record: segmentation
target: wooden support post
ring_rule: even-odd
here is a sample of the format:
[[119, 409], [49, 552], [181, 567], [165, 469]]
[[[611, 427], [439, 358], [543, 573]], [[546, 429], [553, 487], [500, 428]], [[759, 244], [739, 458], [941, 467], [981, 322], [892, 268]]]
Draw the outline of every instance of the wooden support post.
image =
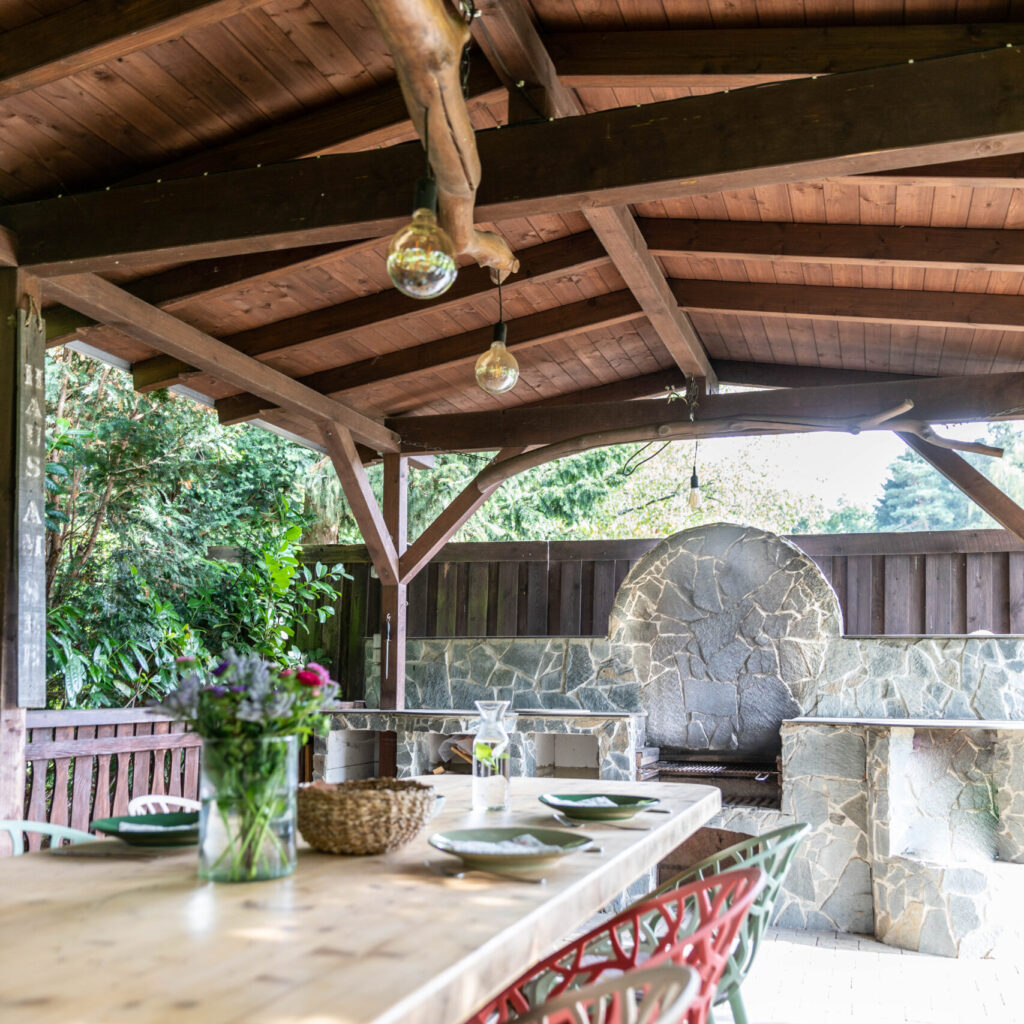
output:
[[37, 283], [15, 268], [0, 269], [0, 818], [22, 818], [25, 782], [25, 708], [45, 706], [45, 584], [43, 467], [45, 462], [45, 393], [43, 383], [43, 357], [46, 330], [39, 314], [39, 293]]
[[[403, 708], [405, 703], [405, 672], [407, 605], [407, 588], [404, 582], [385, 584], [382, 579], [381, 613], [380, 704], [382, 708]], [[383, 510], [384, 522], [399, 559], [407, 547], [408, 459], [388, 454], [384, 459], [383, 472]], [[379, 776], [391, 776], [396, 774], [397, 738], [394, 733], [381, 733], [379, 747]]]
[[930, 464], [996, 521], [1020, 539], [1024, 540], [1024, 509], [997, 487], [956, 452], [933, 444], [914, 434], [899, 432], [898, 436], [912, 449]]

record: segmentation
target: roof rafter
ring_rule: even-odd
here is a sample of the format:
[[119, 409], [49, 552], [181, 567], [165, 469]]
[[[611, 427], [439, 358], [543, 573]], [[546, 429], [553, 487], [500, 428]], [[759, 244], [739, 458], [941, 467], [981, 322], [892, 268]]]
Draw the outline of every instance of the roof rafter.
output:
[[359, 441], [378, 451], [396, 451], [398, 436], [377, 421], [305, 387], [280, 372], [234, 350], [201, 331], [146, 303], [113, 284], [93, 275], [72, 275], [46, 282], [46, 291], [69, 306], [117, 328], [162, 351], [186, 359], [223, 379], [259, 394], [305, 419], [311, 418], [344, 426]]
[[[478, 142], [486, 174], [478, 197], [477, 216], [481, 221], [578, 209], [587, 204], [607, 206], [709, 192], [885, 170], [917, 163], [968, 159], [996, 149], [1024, 149], [1024, 52], [1012, 47], [935, 60], [663, 102], [643, 109], [627, 108], [479, 133]], [[0, 220], [18, 233], [21, 259], [26, 268], [44, 276], [108, 268], [139, 257], [184, 261], [220, 255], [385, 235], [397, 229], [407, 215], [407, 196], [392, 183], [415, 178], [423, 152], [417, 143], [368, 152], [298, 161], [196, 179], [185, 179], [2, 208]]]
[[0, 97], [12, 96], [179, 36], [192, 29], [217, 22], [263, 4], [268, 0], [134, 0], [130, 4], [119, 0], [89, 0], [0, 34]]

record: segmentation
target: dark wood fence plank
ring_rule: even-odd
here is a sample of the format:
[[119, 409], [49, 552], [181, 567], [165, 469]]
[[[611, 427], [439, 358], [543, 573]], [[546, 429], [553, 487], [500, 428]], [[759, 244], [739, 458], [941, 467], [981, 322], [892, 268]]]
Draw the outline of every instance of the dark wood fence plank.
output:
[[[548, 607], [548, 583], [549, 567], [546, 562], [535, 562], [525, 565], [527, 581], [525, 615], [520, 615], [520, 635], [538, 636], [547, 635]], [[525, 631], [521, 628], [525, 622]]]
[[953, 596], [952, 587], [952, 556], [945, 554], [931, 554], [925, 556], [925, 615], [924, 632], [930, 634], [946, 634], [952, 631]]
[[991, 554], [967, 554], [966, 559], [966, 627], [968, 633], [987, 628], [992, 620]]
[[611, 611], [617, 589], [615, 585], [615, 561], [601, 560], [594, 563], [593, 576], [593, 610], [592, 617], [594, 634], [601, 635], [607, 632], [609, 616]]
[[1008, 557], [1009, 632], [1014, 633], [1024, 633], [1024, 553], [1011, 552]]
[[576, 636], [581, 635], [581, 621], [582, 603], [581, 599], [582, 581], [582, 564], [578, 561], [562, 561], [559, 594], [559, 613], [557, 629], [555, 631], [557, 635]]
[[489, 580], [488, 563], [468, 563], [467, 572], [468, 591], [465, 603], [467, 611], [466, 624], [466, 632], [467, 636], [480, 637], [487, 635]]
[[520, 565], [512, 561], [503, 561], [498, 563], [496, 599], [495, 604], [496, 615], [495, 636], [518, 636], [518, 619], [520, 591]]

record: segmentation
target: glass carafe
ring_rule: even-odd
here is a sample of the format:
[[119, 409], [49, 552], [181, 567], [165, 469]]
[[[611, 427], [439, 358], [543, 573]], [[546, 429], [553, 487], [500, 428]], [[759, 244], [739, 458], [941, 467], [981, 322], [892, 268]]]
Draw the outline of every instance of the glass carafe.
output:
[[473, 811], [506, 811], [510, 809], [510, 763], [509, 736], [504, 723], [504, 714], [509, 701], [476, 701], [476, 706], [482, 718], [474, 738], [473, 751]]

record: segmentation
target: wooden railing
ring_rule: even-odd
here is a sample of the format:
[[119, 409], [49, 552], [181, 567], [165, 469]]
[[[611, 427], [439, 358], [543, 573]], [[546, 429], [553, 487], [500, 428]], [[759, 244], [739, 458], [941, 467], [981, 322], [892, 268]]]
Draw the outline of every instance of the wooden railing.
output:
[[[26, 759], [28, 766], [24, 817], [86, 830], [92, 819], [127, 813], [128, 802], [134, 795], [165, 794], [197, 798], [199, 786], [199, 736], [186, 732], [184, 723], [140, 709], [116, 710], [28, 711]], [[29, 849], [39, 849], [41, 837], [29, 835]]]

